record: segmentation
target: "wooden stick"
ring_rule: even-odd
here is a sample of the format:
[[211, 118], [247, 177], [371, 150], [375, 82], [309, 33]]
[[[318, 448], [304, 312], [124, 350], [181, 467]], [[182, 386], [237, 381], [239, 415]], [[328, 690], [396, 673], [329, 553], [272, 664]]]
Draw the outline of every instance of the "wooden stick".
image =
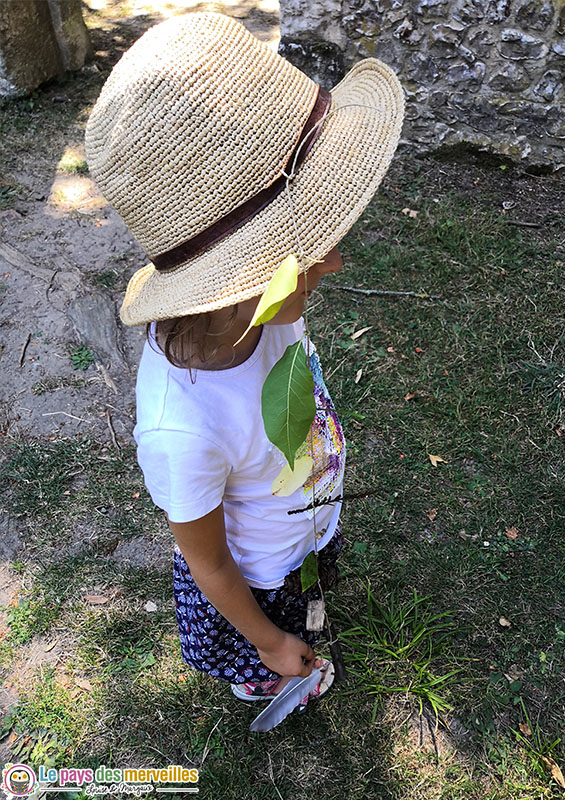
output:
[[356, 499], [363, 499], [378, 493], [378, 490], [369, 490], [368, 492], [349, 494], [338, 495], [337, 497], [323, 500], [319, 500], [304, 507], [299, 509], [288, 510], [286, 514], [296, 514], [323, 505], [334, 503], [340, 500], [344, 501]]
[[540, 228], [543, 226], [539, 223], [529, 222], [507, 219], [506, 220], [507, 224], [524, 227]]
[[108, 425], [113, 443], [117, 450], [122, 450], [117, 440], [110, 413], [107, 409], [106, 411], [106, 416]]
[[334, 636], [330, 621], [328, 616], [326, 613], [326, 626], [325, 631], [329, 644], [330, 651], [335, 671], [335, 682], [344, 681], [347, 677], [347, 670], [344, 662], [340, 644], [338, 640]]
[[436, 295], [430, 295], [425, 292], [403, 291], [382, 290], [374, 289], [365, 289], [347, 286], [323, 284], [323, 288], [328, 289], [342, 290], [371, 296], [375, 295], [386, 296], [407, 296], [416, 297], [424, 299], [428, 299], [441, 300], [442, 298]]
[[25, 354], [29, 343], [31, 339], [31, 333], [28, 333], [28, 334], [24, 343], [21, 349], [19, 361], [19, 367], [22, 367], [24, 360]]

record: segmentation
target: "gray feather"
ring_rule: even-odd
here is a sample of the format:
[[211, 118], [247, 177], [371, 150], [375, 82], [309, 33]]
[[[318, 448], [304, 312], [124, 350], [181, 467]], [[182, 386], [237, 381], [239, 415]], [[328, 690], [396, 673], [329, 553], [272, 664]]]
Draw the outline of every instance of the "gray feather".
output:
[[255, 719], [250, 726], [250, 730], [256, 732], [264, 732], [273, 728], [277, 725], [300, 704], [301, 700], [313, 690], [323, 677], [320, 669], [313, 669], [312, 673], [305, 678], [294, 677]]

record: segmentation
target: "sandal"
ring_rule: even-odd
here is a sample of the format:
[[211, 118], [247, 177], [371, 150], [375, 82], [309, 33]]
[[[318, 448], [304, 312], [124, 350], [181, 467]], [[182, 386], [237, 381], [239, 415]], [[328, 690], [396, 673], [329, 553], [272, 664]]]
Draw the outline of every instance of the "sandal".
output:
[[231, 688], [232, 692], [237, 698], [248, 701], [267, 700], [271, 700], [277, 695], [274, 691], [282, 680], [282, 676], [273, 681], [268, 681], [257, 683], [251, 683], [231, 684]]
[[[271, 700], [279, 694], [274, 691], [282, 680], [282, 676], [273, 681], [267, 681], [259, 683], [253, 683], [231, 684], [232, 693], [238, 698], [246, 701]], [[309, 697], [321, 697], [328, 691], [333, 682], [335, 673], [333, 663], [327, 659], [319, 658], [322, 663], [320, 669], [323, 676], [321, 681], [317, 685], [301, 702], [297, 709], [297, 713], [301, 713], [306, 709], [306, 705]]]

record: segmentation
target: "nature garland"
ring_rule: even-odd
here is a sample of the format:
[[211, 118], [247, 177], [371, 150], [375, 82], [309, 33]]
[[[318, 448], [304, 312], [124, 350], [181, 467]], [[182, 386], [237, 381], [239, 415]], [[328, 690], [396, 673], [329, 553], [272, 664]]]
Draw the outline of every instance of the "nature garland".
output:
[[[308, 320], [307, 271], [305, 262], [322, 263], [324, 259], [315, 259], [305, 254], [301, 242], [290, 192], [290, 183], [294, 177], [300, 151], [315, 131], [337, 112], [349, 107], [358, 107], [382, 113], [380, 108], [359, 103], [348, 103], [329, 111], [313, 126], [297, 149], [290, 173], [281, 171], [286, 180], [285, 189], [298, 248], [298, 254], [304, 266], [306, 300], [304, 313], [305, 323], [306, 351], [302, 344], [303, 339], [287, 347], [284, 354], [271, 369], [263, 385], [261, 397], [263, 422], [267, 437], [286, 458], [287, 463], [273, 482], [271, 490], [274, 495], [290, 496], [312, 476], [312, 502], [314, 538], [314, 549], [308, 553], [301, 566], [300, 576], [303, 593], [317, 582], [321, 600], [308, 602], [307, 630], [321, 630], [325, 625], [336, 670], [336, 679], [342, 679], [346, 674], [339, 644], [333, 637], [331, 625], [325, 607], [325, 600], [319, 577], [316, 520], [316, 504], [314, 470], [314, 447], [312, 426], [316, 413], [313, 376], [310, 370], [310, 332]], [[258, 304], [250, 324], [236, 345], [245, 337], [251, 328], [267, 322], [277, 314], [286, 298], [297, 289], [299, 263], [295, 254], [291, 253], [282, 262], [271, 279]], [[304, 456], [295, 461], [295, 454], [308, 437], [312, 456]]]

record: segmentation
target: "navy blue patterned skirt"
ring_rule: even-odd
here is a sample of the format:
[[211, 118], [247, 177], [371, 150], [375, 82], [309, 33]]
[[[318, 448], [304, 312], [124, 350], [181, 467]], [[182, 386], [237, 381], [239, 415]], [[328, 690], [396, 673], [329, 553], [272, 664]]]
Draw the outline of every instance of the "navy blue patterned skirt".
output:
[[[260, 659], [256, 648], [227, 620], [212, 606], [195, 583], [180, 549], [175, 544], [174, 553], [173, 580], [176, 615], [180, 636], [182, 656], [187, 664], [214, 677], [233, 683], [256, 682], [275, 680], [281, 676], [267, 668]], [[315, 585], [303, 593], [291, 592], [283, 586], [272, 589], [249, 587], [258, 604], [269, 619], [282, 630], [293, 633], [313, 647], [320, 638], [321, 633], [306, 631], [306, 611], [308, 600], [320, 598], [319, 588]], [[326, 546], [318, 554], [320, 570], [324, 562], [329, 565], [334, 564], [344, 542], [339, 524], [334, 534]]]

